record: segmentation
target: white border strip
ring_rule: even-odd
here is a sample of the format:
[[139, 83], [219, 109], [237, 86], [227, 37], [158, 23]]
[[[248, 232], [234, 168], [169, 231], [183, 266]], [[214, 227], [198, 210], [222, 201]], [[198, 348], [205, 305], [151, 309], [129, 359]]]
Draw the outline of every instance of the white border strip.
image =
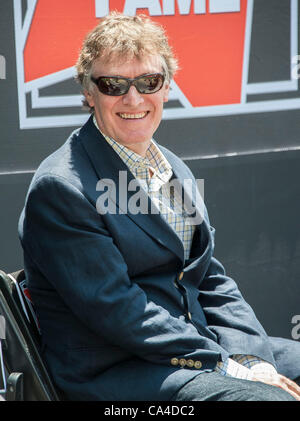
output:
[[23, 43], [22, 22], [22, 17], [21, 2], [18, 0], [14, 0], [14, 17], [15, 37], [16, 59], [17, 81], [18, 95], [19, 115], [20, 129], [26, 120], [26, 102], [25, 93], [23, 89], [24, 83], [24, 77], [23, 54], [23, 49], [24, 41]]
[[192, 108], [192, 106], [191, 104], [184, 94], [180, 89], [175, 81], [176, 80], [172, 80], [170, 84], [169, 100], [179, 100], [185, 109], [186, 108]]
[[35, 9], [37, 1], [38, 0], [27, 0], [27, 10], [26, 14], [22, 28], [21, 33], [22, 39], [22, 43], [20, 47], [21, 47], [22, 51], [24, 50], [26, 42], [30, 27], [32, 19]]
[[[290, 52], [291, 58], [290, 77], [293, 81], [293, 64], [292, 59], [293, 57], [298, 55], [298, 0], [291, 0], [291, 6], [290, 19], [291, 31]], [[297, 87], [298, 89], [298, 79], [296, 79]]]
[[33, 109], [42, 108], [52, 108], [67, 107], [82, 106], [83, 96], [79, 95], [72, 95], [50, 96], [39, 96], [38, 88], [31, 91], [31, 100], [32, 104], [31, 105]]
[[53, 73], [36, 79], [32, 81], [28, 82], [25, 83], [25, 92], [29, 92], [34, 89], [38, 89], [47, 87], [64, 81], [68, 79], [74, 78], [76, 74], [75, 66], [72, 66], [72, 67]]
[[291, 99], [287, 99], [275, 100], [252, 102], [245, 104], [233, 104], [208, 107], [194, 108], [188, 110], [184, 109], [168, 109], [164, 110], [163, 119], [184, 119], [203, 117], [209, 117], [233, 115], [247, 114], [271, 112], [292, 110], [300, 108], [300, 98], [295, 98]]
[[[246, 94], [259, 94], [270, 93], [289, 92], [298, 90], [298, 79], [293, 79], [292, 75], [293, 67], [293, 57], [298, 55], [298, 0], [290, 0], [290, 80], [284, 81], [265, 82], [257, 83], [253, 83], [247, 84], [246, 89]], [[249, 60], [250, 53], [248, 56], [248, 62]], [[247, 0], [252, 2], [254, 0]]]
[[247, 97], [248, 82], [249, 66], [250, 57], [251, 39], [252, 32], [253, 10], [253, 0], [248, 0], [247, 5], [246, 19], [245, 34], [244, 44], [243, 65], [242, 75], [241, 98], [241, 104], [245, 104]]
[[247, 94], [256, 94], [275, 93], [284, 92], [297, 91], [298, 89], [298, 81], [296, 80], [288, 80], [286, 81], [269, 82], [259, 83], [252, 83], [247, 85]]

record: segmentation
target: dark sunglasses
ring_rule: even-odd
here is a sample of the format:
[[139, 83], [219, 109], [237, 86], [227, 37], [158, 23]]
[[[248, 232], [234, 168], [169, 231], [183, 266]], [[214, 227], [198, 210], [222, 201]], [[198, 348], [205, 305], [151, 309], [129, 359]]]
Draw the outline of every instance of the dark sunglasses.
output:
[[105, 95], [116, 96], [126, 95], [132, 85], [134, 85], [137, 90], [140, 94], [149, 94], [154, 93], [160, 90], [164, 83], [165, 78], [163, 74], [159, 73], [154, 74], [148, 74], [139, 76], [133, 79], [116, 76], [101, 76], [97, 78], [91, 77], [91, 79], [97, 86], [99, 91]]

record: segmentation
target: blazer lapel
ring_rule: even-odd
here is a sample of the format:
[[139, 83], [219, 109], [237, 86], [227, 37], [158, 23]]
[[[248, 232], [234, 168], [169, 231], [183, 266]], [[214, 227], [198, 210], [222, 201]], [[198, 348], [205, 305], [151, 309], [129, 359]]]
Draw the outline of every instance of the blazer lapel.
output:
[[163, 152], [172, 167], [173, 172], [172, 181], [177, 180], [174, 183], [174, 188], [178, 190], [178, 194], [182, 196], [183, 201], [185, 209], [191, 224], [195, 225], [199, 225], [203, 222], [204, 218], [205, 211], [204, 202], [200, 192], [202, 189], [201, 180], [199, 180], [199, 185], [197, 190], [197, 185], [198, 181], [195, 181], [188, 172], [182, 165], [180, 161], [176, 160], [170, 152], [164, 150]]
[[196, 230], [194, 234], [194, 239], [191, 251], [192, 258], [187, 260], [186, 264], [190, 269], [194, 268], [199, 270], [199, 261], [203, 264], [209, 261], [214, 246], [213, 239], [213, 233], [214, 229], [210, 227], [208, 222], [205, 218], [205, 205], [201, 194], [203, 194], [201, 187], [204, 187], [200, 185], [199, 192], [197, 189], [197, 181], [191, 178], [190, 173], [184, 168], [179, 160], [175, 159], [173, 155], [167, 149], [162, 151], [171, 165], [173, 170], [173, 177], [179, 182], [174, 184], [179, 187], [179, 194], [183, 191], [183, 198], [186, 211], [190, 216], [190, 222], [196, 226]]
[[[126, 165], [109, 144], [108, 144], [94, 124], [91, 117], [85, 125], [80, 130], [80, 136], [83, 141], [83, 145], [95, 170], [100, 180], [111, 182], [116, 188], [110, 190], [118, 193], [111, 196], [111, 200], [115, 202], [118, 208], [120, 213], [125, 214], [130, 218], [143, 230], [161, 244], [172, 251], [184, 262], [184, 251], [182, 242], [176, 234], [159, 213], [153, 212], [153, 203], [149, 197], [143, 189], [133, 190], [132, 186], [137, 181]], [[129, 203], [136, 203], [134, 194], [139, 194], [140, 202], [144, 204], [143, 210], [145, 209], [146, 213], [138, 213], [132, 212], [132, 207]]]

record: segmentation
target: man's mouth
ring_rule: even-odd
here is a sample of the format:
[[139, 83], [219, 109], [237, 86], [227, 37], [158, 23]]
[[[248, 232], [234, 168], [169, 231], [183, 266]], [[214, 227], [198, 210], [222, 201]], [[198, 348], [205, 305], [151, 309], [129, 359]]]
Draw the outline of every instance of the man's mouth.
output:
[[132, 120], [137, 119], [141, 119], [147, 116], [149, 112], [149, 111], [145, 112], [142, 112], [133, 114], [131, 113], [118, 113], [119, 116], [123, 119], [128, 120], [128, 119]]

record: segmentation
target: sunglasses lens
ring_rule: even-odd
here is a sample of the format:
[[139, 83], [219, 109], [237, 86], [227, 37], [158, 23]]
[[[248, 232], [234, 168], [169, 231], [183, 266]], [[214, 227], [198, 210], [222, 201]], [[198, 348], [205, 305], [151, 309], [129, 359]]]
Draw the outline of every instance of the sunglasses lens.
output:
[[135, 82], [135, 85], [140, 93], [145, 94], [155, 93], [156, 92], [161, 89], [164, 79], [162, 75], [160, 74], [154, 74], [156, 75], [152, 75], [141, 77]]
[[128, 87], [128, 83], [126, 79], [109, 77], [102, 77], [98, 79], [97, 83], [99, 91], [106, 95], [117, 96], [123, 95], [127, 91]]

